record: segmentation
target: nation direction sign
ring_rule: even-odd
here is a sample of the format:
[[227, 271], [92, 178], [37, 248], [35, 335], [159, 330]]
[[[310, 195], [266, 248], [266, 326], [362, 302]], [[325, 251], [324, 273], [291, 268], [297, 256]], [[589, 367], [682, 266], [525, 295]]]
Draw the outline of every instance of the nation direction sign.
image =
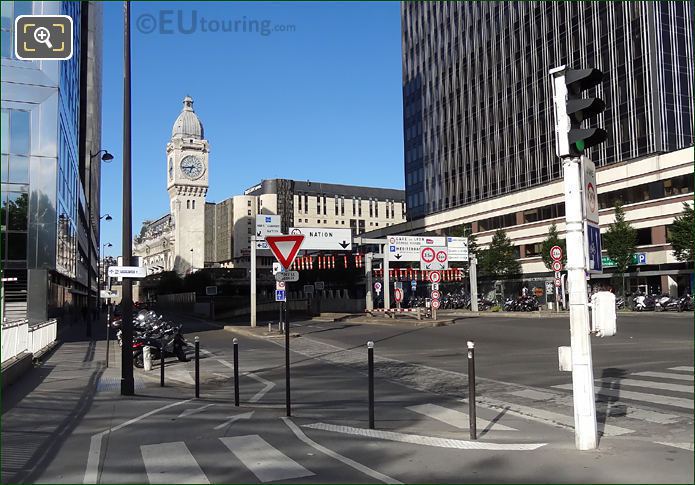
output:
[[446, 245], [446, 237], [414, 236], [387, 236], [389, 260], [394, 261], [420, 261], [421, 255], [421, 251], [423, 247], [441, 247]]
[[299, 280], [299, 271], [286, 271], [284, 272], [280, 272], [275, 274], [275, 280], [278, 282], [295, 282]]
[[137, 266], [110, 266], [108, 269], [108, 277], [133, 278], [146, 278], [146, 268]]
[[271, 235], [281, 235], [281, 217], [278, 215], [265, 215], [261, 214], [256, 216], [256, 249], [263, 250], [268, 250], [269, 247], [264, 237]]
[[300, 235], [304, 236], [304, 241], [302, 245], [302, 250], [321, 250], [344, 251], [352, 251], [352, 233], [351, 229], [308, 228], [300, 228], [292, 227], [289, 231], [290, 235]]
[[458, 262], [463, 261], [469, 261], [468, 248], [468, 242], [467, 238], [463, 237], [446, 237], [447, 242], [448, 254], [449, 261], [454, 261]]
[[448, 254], [446, 246], [439, 247], [423, 247], [421, 251], [420, 266], [420, 270], [432, 270], [436, 271], [448, 269]]
[[561, 261], [562, 259], [563, 254], [562, 249], [560, 246], [553, 246], [550, 250], [550, 254], [551, 258], [555, 261]]
[[282, 236], [267, 236], [266, 240], [268, 243], [270, 251], [271, 250], [278, 261], [284, 268], [290, 268], [300, 249], [304, 240], [304, 235], [284, 235]]

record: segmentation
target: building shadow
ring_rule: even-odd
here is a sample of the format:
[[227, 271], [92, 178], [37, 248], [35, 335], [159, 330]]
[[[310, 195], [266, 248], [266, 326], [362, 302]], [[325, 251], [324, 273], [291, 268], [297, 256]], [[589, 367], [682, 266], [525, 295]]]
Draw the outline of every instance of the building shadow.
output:
[[595, 394], [596, 406], [597, 428], [599, 439], [604, 433], [606, 423], [609, 417], [618, 417], [626, 415], [626, 406], [623, 404], [619, 404], [621, 381], [627, 374], [626, 370], [618, 368], [604, 368], [601, 374], [601, 386]]

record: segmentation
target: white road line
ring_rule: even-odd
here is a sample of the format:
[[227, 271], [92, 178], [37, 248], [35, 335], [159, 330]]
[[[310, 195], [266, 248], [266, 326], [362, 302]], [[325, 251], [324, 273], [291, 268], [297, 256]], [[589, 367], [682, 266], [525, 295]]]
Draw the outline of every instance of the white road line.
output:
[[198, 408], [187, 409], [182, 412], [177, 418], [184, 418], [203, 411], [204, 410], [209, 407], [214, 406], [214, 404], [208, 404]]
[[148, 478], [149, 484], [168, 484], [172, 483], [193, 484], [209, 484], [209, 481], [188, 449], [184, 442], [172, 442], [140, 446], [141, 451]]
[[302, 466], [272, 446], [258, 435], [239, 436], [219, 438], [240, 461], [262, 482], [268, 482], [306, 477], [316, 475]]
[[646, 372], [641, 372], [630, 374], [633, 376], [638, 376], [651, 377], [671, 379], [680, 380], [686, 380], [693, 381], [695, 376], [691, 375], [678, 374], [672, 373], [658, 372], [644, 371]]
[[339, 461], [374, 479], [387, 484], [401, 485], [402, 482], [374, 470], [351, 459], [343, 456], [317, 443], [308, 437], [296, 424], [286, 417], [280, 417], [283, 421], [298, 438], [305, 443], [318, 451]]
[[695, 388], [691, 385], [675, 384], [662, 382], [638, 380], [636, 379], [626, 379], [604, 378], [597, 379], [598, 382], [610, 383], [614, 382], [616, 386], [622, 388], [622, 386], [643, 387], [653, 389], [659, 389], [693, 394]]
[[303, 427], [327, 431], [406, 443], [420, 445], [444, 448], [479, 450], [527, 451], [538, 449], [548, 443], [494, 443], [475, 441], [469, 441], [402, 433], [351, 427], [347, 426], [333, 425], [320, 422], [303, 426]]
[[672, 447], [680, 448], [689, 451], [694, 451], [695, 448], [693, 443], [680, 443], [660, 442], [655, 442], [655, 443], [664, 445]]
[[669, 368], [669, 370], [679, 371], [690, 372], [695, 372], [695, 370], [693, 366], [679, 366], [677, 367]]
[[101, 452], [102, 436], [121, 429], [163, 410], [192, 401], [192, 399], [187, 400], [180, 401], [169, 404], [146, 413], [142, 415], [127, 421], [115, 427], [96, 434], [91, 437], [87, 463], [83, 483], [87, 484], [98, 483], [98, 472]]
[[[574, 416], [556, 413], [539, 409], [498, 400], [490, 398], [479, 399], [479, 403], [494, 409], [505, 410], [508, 414], [566, 429], [574, 429]], [[635, 432], [633, 430], [612, 425], [604, 424], [603, 431], [603, 436], [618, 436]]]
[[[630, 391], [622, 389], [604, 389], [596, 385], [596, 393], [600, 395], [621, 399], [626, 399], [665, 405], [690, 409], [694, 409], [694, 404], [692, 399], [688, 399], [668, 396]], [[570, 390], [572, 389], [572, 384], [552, 386], [555, 388]]]
[[233, 416], [228, 416], [228, 420], [221, 424], [213, 428], [216, 430], [218, 430], [224, 427], [228, 426], [232, 424], [236, 421], [242, 419], [250, 419], [254, 412], [255, 411], [251, 411], [251, 412], [244, 413]]
[[[410, 406], [405, 409], [424, 415], [461, 429], [469, 429], [469, 415], [465, 413], [433, 404], [424, 404], [422, 405]], [[496, 423], [493, 423], [477, 416], [476, 423], [478, 429], [484, 429], [489, 426], [491, 430], [506, 431], [517, 431], [516, 429]]]
[[[250, 398], [249, 402], [257, 402], [269, 391], [275, 386], [275, 383], [267, 380], [253, 373], [249, 372], [246, 372], [241, 375], [245, 375], [265, 385], [265, 387], [260, 391]], [[222, 359], [217, 359], [218, 362], [227, 367], [233, 369], [234, 365]]]

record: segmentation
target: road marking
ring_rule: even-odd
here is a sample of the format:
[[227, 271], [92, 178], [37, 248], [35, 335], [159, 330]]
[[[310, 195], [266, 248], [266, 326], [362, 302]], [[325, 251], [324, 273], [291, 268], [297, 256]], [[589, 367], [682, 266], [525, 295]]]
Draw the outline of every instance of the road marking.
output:
[[[620, 389], [606, 389], [596, 386], [596, 393], [600, 395], [619, 399], [623, 398], [633, 400], [684, 408], [693, 410], [694, 406], [693, 400], [682, 398], [654, 394], [637, 392]], [[555, 388], [571, 390], [572, 384], [552, 386]]]
[[693, 394], [695, 388], [691, 385], [674, 384], [654, 381], [647, 381], [632, 379], [598, 378], [597, 381], [607, 383], [615, 383], [616, 388], [619, 388], [624, 385], [635, 387], [643, 387], [653, 389], [659, 389]]
[[214, 404], [208, 404], [198, 408], [187, 409], [182, 412], [177, 418], [183, 418], [201, 412], [205, 409], [209, 407], [214, 406]]
[[296, 424], [286, 417], [280, 417], [283, 421], [297, 437], [306, 444], [312, 447], [318, 451], [327, 455], [361, 472], [370, 477], [387, 484], [401, 485], [402, 482], [374, 470], [351, 459], [343, 456], [317, 443], [308, 437]]
[[262, 482], [268, 482], [306, 477], [316, 475], [272, 446], [258, 435], [247, 435], [245, 436], [225, 437], [219, 438], [240, 461]]
[[484, 450], [526, 451], [538, 449], [548, 443], [494, 443], [475, 441], [468, 441], [394, 432], [351, 427], [347, 426], [333, 425], [320, 422], [302, 426], [309, 428], [340, 433], [381, 439], [406, 443], [444, 448]]
[[680, 380], [686, 380], [693, 381], [695, 376], [691, 375], [678, 374], [672, 373], [658, 372], [644, 371], [646, 372], [641, 372], [630, 374], [636, 376], [652, 377], [661, 378]]
[[[249, 372], [246, 372], [241, 375], [245, 375], [265, 385], [263, 389], [255, 394], [249, 401], [253, 403], [257, 402], [269, 391], [275, 386], [275, 383], [267, 380], [253, 373]], [[233, 369], [234, 365], [222, 359], [217, 359], [218, 362], [227, 367]]]
[[172, 369], [167, 371], [166, 375], [167, 379], [170, 379], [192, 385], [196, 383], [189, 372], [184, 370], [176, 370]]
[[[406, 409], [432, 418], [461, 429], [469, 429], [469, 415], [465, 413], [433, 404], [414, 405], [406, 408]], [[488, 428], [503, 431], [517, 431], [516, 429], [499, 424], [495, 422], [491, 422], [479, 417], [476, 420], [478, 430]]]
[[169, 404], [146, 413], [142, 415], [127, 421], [115, 427], [96, 434], [91, 437], [87, 463], [83, 483], [98, 483], [98, 471], [101, 452], [102, 436], [121, 429], [163, 410], [192, 401], [192, 399], [180, 401]]
[[244, 413], [232, 416], [228, 416], [228, 420], [214, 428], [216, 430], [218, 430], [224, 427], [228, 426], [232, 424], [236, 421], [242, 419], [250, 419], [254, 412], [255, 411], [251, 411], [251, 412]]
[[[551, 425], [557, 427], [574, 430], [574, 417], [530, 407], [489, 398], [480, 399], [480, 403], [489, 407], [502, 410], [506, 410], [507, 413], [531, 420]], [[605, 436], [618, 436], [635, 432], [633, 430], [612, 425], [604, 424], [602, 434]]]
[[150, 484], [168, 484], [172, 483], [193, 484], [209, 484], [209, 481], [188, 449], [184, 442], [172, 442], [149, 445], [141, 445], [140, 448]]
[[691, 372], [691, 373], [695, 371], [693, 366], [679, 366], [677, 367], [669, 368], [669, 370], [680, 371]]
[[695, 448], [693, 443], [679, 443], [659, 442], [655, 442], [655, 443], [664, 445], [683, 449], [689, 451], [694, 451]]
[[531, 389], [518, 390], [520, 391], [509, 392], [508, 394], [537, 401], [544, 401], [552, 399], [557, 397], [557, 395], [545, 392], [538, 391]]

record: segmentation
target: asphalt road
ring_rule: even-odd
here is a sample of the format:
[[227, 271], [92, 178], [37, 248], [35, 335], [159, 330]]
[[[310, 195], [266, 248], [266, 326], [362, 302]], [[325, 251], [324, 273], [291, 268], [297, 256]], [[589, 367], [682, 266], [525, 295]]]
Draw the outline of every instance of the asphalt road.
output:
[[[237, 332], [222, 330], [198, 319], [180, 317], [188, 338], [201, 337], [201, 398], [193, 399], [193, 363], [167, 362], [167, 387], [158, 387], [159, 369], [136, 373], [137, 396], [126, 398], [102, 383], [108, 373], [96, 377], [97, 393], [79, 407], [79, 415], [47, 454], [40, 468], [25, 476], [32, 482], [71, 483], [260, 483], [273, 482], [314, 483], [426, 483], [495, 482], [692, 483], [693, 470], [693, 341], [692, 314], [621, 316], [615, 338], [593, 339], [600, 449], [579, 453], [574, 444], [570, 374], [557, 371], [557, 346], [569, 343], [568, 319], [476, 318], [441, 327], [424, 327], [304, 321], [293, 323], [291, 345], [292, 418], [285, 417], [284, 338], [278, 335], [251, 337], [247, 328]], [[3, 416], [3, 461], [14, 445], [5, 439], [9, 423], [16, 423], [13, 433], [30, 436], [37, 420], [36, 403], [50, 394], [39, 386]], [[465, 344], [468, 339], [476, 342], [478, 440], [470, 440]], [[375, 341], [375, 430], [368, 429], [366, 340]], [[241, 406], [233, 406], [232, 340], [239, 337]], [[60, 381], [60, 397], [81, 390], [77, 381], [82, 359], [74, 358], [69, 362], [74, 376]], [[100, 343], [87, 354], [100, 355]]]

